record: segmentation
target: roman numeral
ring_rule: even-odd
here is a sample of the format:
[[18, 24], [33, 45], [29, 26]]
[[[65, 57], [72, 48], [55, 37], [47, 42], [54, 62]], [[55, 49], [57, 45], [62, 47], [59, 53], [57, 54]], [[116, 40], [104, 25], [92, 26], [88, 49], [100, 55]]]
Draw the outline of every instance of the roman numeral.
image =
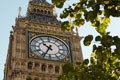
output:
[[37, 45], [30, 45], [34, 47], [40, 47]]
[[56, 58], [59, 59], [60, 59], [59, 56], [58, 57], [55, 53]]
[[48, 40], [50, 43], [50, 38], [48, 36]]
[[51, 59], [51, 55], [49, 53], [49, 59]]
[[58, 53], [64, 56], [67, 56], [63, 53], [59, 53], [61, 52]]
[[37, 52], [42, 50], [39, 49], [37, 49], [33, 51], [37, 51]]
[[41, 38], [39, 39], [42, 40], [43, 43], [45, 41]]

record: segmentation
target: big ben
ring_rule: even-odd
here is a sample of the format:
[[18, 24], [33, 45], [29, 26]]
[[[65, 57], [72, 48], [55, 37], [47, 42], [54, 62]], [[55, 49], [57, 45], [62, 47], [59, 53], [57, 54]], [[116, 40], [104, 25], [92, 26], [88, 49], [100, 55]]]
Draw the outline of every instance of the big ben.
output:
[[61, 22], [57, 20], [56, 16], [54, 14], [54, 6], [46, 1], [47, 0], [30, 0], [28, 4], [27, 12], [25, 17], [19, 16], [16, 20], [15, 26], [11, 26], [13, 27], [13, 31], [10, 32], [10, 36], [9, 43], [8, 51], [6, 61], [4, 72], [4, 80], [58, 80], [59, 75], [62, 73], [62, 66], [66, 63], [68, 62], [73, 63], [82, 61], [83, 59], [80, 43], [81, 37], [77, 34], [74, 33], [72, 29], [68, 31], [63, 31], [61, 28]]

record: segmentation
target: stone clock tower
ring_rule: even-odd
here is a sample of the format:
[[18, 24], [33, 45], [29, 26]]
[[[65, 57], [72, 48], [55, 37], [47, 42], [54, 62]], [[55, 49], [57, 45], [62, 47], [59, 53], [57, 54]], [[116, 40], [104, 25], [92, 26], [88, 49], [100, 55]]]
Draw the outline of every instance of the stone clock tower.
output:
[[70, 62], [73, 63], [82, 61], [83, 57], [82, 55], [80, 43], [81, 37], [80, 37], [76, 34], [74, 34], [72, 30], [70, 31], [62, 31], [61, 28], [60, 21], [58, 21], [53, 13], [54, 6], [50, 4], [44, 0], [30, 0], [28, 6], [27, 12], [25, 17], [23, 17], [19, 16], [16, 20], [16, 22], [15, 26], [11, 26], [13, 27], [13, 31], [10, 32], [10, 36], [9, 43], [8, 52], [5, 66], [4, 75], [4, 80], [58, 80], [58, 78], [62, 71], [62, 67], [66, 62]]

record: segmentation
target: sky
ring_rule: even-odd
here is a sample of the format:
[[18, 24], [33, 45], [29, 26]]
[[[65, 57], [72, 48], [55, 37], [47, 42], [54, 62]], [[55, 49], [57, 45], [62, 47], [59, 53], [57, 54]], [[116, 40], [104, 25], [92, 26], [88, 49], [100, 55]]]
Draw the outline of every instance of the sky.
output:
[[[8, 48], [9, 42], [9, 36], [10, 32], [12, 29], [12, 27], [10, 26], [15, 25], [15, 20], [17, 16], [18, 18], [18, 9], [21, 5], [22, 9], [21, 13], [22, 17], [23, 15], [24, 17], [27, 10], [27, 7], [29, 0], [1, 0], [0, 5], [0, 29], [1, 27], [0, 32], [0, 80], [3, 80], [4, 72], [4, 65], [6, 60]], [[108, 28], [107, 31], [112, 33], [110, 34], [115, 36], [116, 35], [120, 36], [120, 18], [111, 18], [111, 23], [110, 23]], [[98, 35], [98, 34], [93, 27], [90, 26], [90, 23], [86, 23], [85, 25], [79, 28], [79, 35], [84, 37], [85, 36], [90, 34], [94, 35]], [[89, 58], [90, 54], [92, 51], [92, 45], [88, 47], [85, 47], [82, 42], [84, 40], [81, 40], [81, 43], [83, 55], [84, 59]], [[61, 11], [61, 9], [56, 9], [56, 13], [59, 14]], [[68, 6], [71, 2], [68, 2], [72, 0], [69, 0], [64, 7]], [[74, 0], [74, 2], [80, 1], [78, 0]], [[49, 0], [48, 0], [49, 2], [51, 1]]]

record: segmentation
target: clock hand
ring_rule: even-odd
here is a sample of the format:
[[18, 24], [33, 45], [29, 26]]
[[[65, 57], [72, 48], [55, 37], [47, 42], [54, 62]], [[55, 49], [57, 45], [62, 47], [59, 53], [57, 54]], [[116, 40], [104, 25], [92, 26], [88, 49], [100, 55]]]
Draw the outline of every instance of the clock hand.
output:
[[42, 44], [48, 48], [50, 46], [48, 46], [44, 43]]
[[43, 45], [47, 46], [44, 42]]
[[45, 56], [49, 50], [49, 47], [47, 50], [43, 55], [44, 58]]
[[51, 50], [54, 50], [50, 47], [52, 47], [52, 45], [47, 46], [44, 42], [43, 45], [45, 46]]
[[54, 49], [50, 48], [53, 46], [51, 45], [48, 46], [49, 50], [53, 51], [52, 50]]
[[[52, 47], [52, 45], [47, 46], [48, 49], [47, 50], [43, 55], [44, 58], [45, 56], [48, 52], [50, 50], [54, 50], [50, 47]], [[43, 45], [44, 45], [44, 44], [43, 43]]]

